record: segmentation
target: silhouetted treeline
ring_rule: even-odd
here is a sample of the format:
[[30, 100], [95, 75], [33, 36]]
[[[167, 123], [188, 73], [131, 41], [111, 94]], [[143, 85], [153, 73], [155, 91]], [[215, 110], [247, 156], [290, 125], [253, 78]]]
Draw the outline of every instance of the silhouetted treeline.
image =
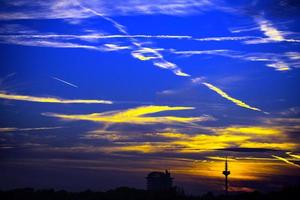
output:
[[68, 192], [63, 190], [57, 191], [52, 189], [46, 190], [35, 190], [31, 188], [16, 189], [7, 191], [0, 191], [0, 199], [3, 200], [71, 200], [288, 200], [293, 200], [299, 199], [300, 195], [300, 186], [296, 187], [292, 187], [286, 188], [276, 192], [264, 193], [257, 192], [245, 193], [237, 193], [226, 195], [219, 195], [215, 196], [214, 194], [209, 192], [203, 195], [199, 196], [191, 196], [185, 195], [182, 190], [175, 189], [166, 191], [154, 192], [125, 187], [122, 187], [104, 192], [95, 192], [91, 191], [77, 192]]

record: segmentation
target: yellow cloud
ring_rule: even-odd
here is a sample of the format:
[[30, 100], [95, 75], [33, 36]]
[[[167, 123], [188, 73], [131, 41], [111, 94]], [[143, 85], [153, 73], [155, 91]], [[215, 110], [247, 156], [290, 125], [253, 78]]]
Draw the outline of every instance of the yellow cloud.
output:
[[300, 165], [292, 162], [285, 158], [278, 156], [272, 155], [272, 157], [273, 157], [288, 164], [292, 165], [296, 167], [300, 168]]
[[182, 138], [180, 139], [185, 138], [189, 136], [187, 134], [177, 133], [159, 133], [158, 135], [169, 138]]
[[198, 121], [204, 121], [210, 119], [208, 116], [202, 117], [187, 117], [165, 116], [154, 117], [148, 116], [144, 116], [146, 115], [166, 111], [186, 110], [195, 109], [192, 107], [180, 107], [158, 106], [143, 106], [123, 111], [97, 113], [81, 115], [69, 115], [63, 114], [47, 113], [43, 114], [47, 116], [55, 117], [67, 120], [84, 120], [97, 122], [110, 123], [121, 123], [140, 124], [163, 123], [190, 123]]
[[246, 134], [263, 135], [280, 135], [282, 133], [279, 129], [268, 127], [251, 126], [245, 127], [240, 127], [236, 126], [238, 127], [232, 127], [224, 128], [222, 131], [226, 133], [230, 133], [239, 134], [237, 133]]
[[211, 129], [212, 133], [208, 134], [188, 134], [177, 132], [170, 132], [156, 133], [155, 136], [163, 137], [171, 140], [168, 141], [158, 142], [123, 143], [121, 148], [112, 147], [111, 151], [117, 150], [120, 151], [135, 151], [144, 153], [153, 152], [168, 152], [170, 151], [180, 153], [195, 153], [212, 151], [220, 149], [233, 148], [250, 148], [286, 150], [295, 150], [300, 146], [296, 143], [290, 141], [284, 132], [276, 127], [246, 126], [239, 126], [235, 127], [228, 127]]
[[120, 152], [131, 152], [148, 153], [153, 153], [157, 152], [158, 146], [154, 146], [150, 143], [143, 143], [141, 144], [131, 144], [122, 146], [106, 147], [102, 148], [102, 149], [105, 153]]
[[232, 102], [241, 107], [242, 107], [253, 110], [258, 111], [262, 111], [261, 109], [254, 107], [251, 106], [245, 103], [240, 100], [234, 98], [230, 96], [220, 89], [213, 85], [209, 83], [204, 82], [201, 84], [203, 84], [220, 95], [224, 98]]
[[52, 103], [71, 104], [75, 103], [86, 104], [112, 104], [112, 102], [111, 101], [101, 100], [84, 100], [78, 99], [72, 100], [64, 99], [49, 97], [40, 97], [24, 95], [9, 94], [4, 92], [0, 92], [0, 98], [3, 99], [11, 100], [26, 101], [33, 102], [48, 103]]
[[[295, 143], [287, 142], [281, 141], [283, 142], [270, 142], [266, 140], [265, 142], [255, 142], [249, 141], [244, 143], [240, 145], [240, 147], [245, 148], [261, 148], [272, 149], [287, 150], [296, 149], [299, 145]], [[269, 138], [270, 140], [272, 139], [270, 138]]]
[[230, 161], [234, 161], [237, 159], [233, 158], [231, 158], [216, 156], [207, 156], [206, 158], [213, 160], [218, 160], [225, 161], [226, 160]]
[[238, 136], [218, 135], [213, 135], [199, 134], [201, 135], [190, 136], [189, 138], [185, 138], [182, 140], [178, 140], [170, 142], [170, 145], [174, 145], [178, 147], [178, 152], [185, 153], [193, 153], [205, 151], [209, 151], [219, 149], [228, 148], [234, 145], [242, 143], [248, 139], [250, 138], [247, 136]]
[[298, 154], [294, 154], [291, 152], [287, 152], [288, 155], [294, 158], [299, 159], [300, 159], [300, 155]]
[[258, 23], [260, 27], [260, 29], [266, 36], [272, 40], [277, 41], [283, 41], [285, 39], [281, 32], [274, 27], [272, 23], [260, 17], [261, 18], [257, 18]]

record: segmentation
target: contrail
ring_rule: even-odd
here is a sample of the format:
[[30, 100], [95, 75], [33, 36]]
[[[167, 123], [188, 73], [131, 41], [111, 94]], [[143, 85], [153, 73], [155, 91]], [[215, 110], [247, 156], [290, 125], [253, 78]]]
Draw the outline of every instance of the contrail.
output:
[[64, 80], [60, 79], [56, 77], [51, 76], [51, 78], [52, 78], [63, 83], [76, 88], [80, 88], [76, 85], [71, 83]]
[[230, 96], [226, 93], [220, 89], [215, 86], [211, 84], [206, 82], [202, 82], [202, 84], [206, 86], [210, 89], [214, 91], [220, 95], [224, 98], [228, 100], [241, 107], [247, 108], [253, 110], [258, 111], [262, 111], [261, 109], [254, 107], [251, 106], [245, 103], [240, 100], [234, 98]]
[[285, 158], [273, 155], [271, 156], [286, 163], [297, 167], [300, 168], [300, 165], [292, 162]]
[[288, 152], [285, 154], [287, 154], [292, 157], [299, 159], [300, 159], [300, 155], [298, 154], [292, 154], [292, 152]]

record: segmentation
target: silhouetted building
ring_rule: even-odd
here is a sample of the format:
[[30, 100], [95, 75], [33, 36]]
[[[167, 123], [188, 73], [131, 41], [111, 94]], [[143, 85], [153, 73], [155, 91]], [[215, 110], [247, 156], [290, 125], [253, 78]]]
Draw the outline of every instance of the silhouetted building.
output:
[[228, 169], [228, 165], [227, 158], [226, 156], [225, 165], [225, 171], [224, 169], [223, 174], [225, 177], [225, 193], [228, 194], [228, 176], [230, 175], [230, 171]]
[[147, 182], [147, 190], [155, 191], [156, 190], [168, 190], [172, 188], [173, 178], [172, 178], [170, 173], [166, 169], [165, 173], [161, 172], [153, 172], [149, 173], [147, 177], [146, 176]]

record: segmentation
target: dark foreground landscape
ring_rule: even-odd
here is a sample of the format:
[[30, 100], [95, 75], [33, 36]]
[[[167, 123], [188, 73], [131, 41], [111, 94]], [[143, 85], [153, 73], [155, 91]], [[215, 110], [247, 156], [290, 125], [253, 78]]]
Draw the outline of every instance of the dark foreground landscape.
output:
[[35, 200], [224, 200], [222, 199], [231, 200], [278, 200], [290, 200], [299, 199], [300, 193], [300, 186], [293, 187], [288, 187], [281, 190], [267, 193], [262, 193], [257, 191], [248, 193], [237, 193], [226, 195], [214, 195], [213, 193], [209, 192], [200, 196], [195, 196], [185, 195], [183, 191], [176, 190], [176, 189], [168, 191], [154, 192], [125, 187], [122, 187], [104, 192], [96, 192], [88, 190], [83, 192], [69, 192], [62, 190], [56, 191], [52, 189], [44, 190], [35, 190], [31, 188], [27, 188], [17, 189], [6, 191], [0, 191], [0, 199], [5, 200], [18, 200], [22, 199]]

